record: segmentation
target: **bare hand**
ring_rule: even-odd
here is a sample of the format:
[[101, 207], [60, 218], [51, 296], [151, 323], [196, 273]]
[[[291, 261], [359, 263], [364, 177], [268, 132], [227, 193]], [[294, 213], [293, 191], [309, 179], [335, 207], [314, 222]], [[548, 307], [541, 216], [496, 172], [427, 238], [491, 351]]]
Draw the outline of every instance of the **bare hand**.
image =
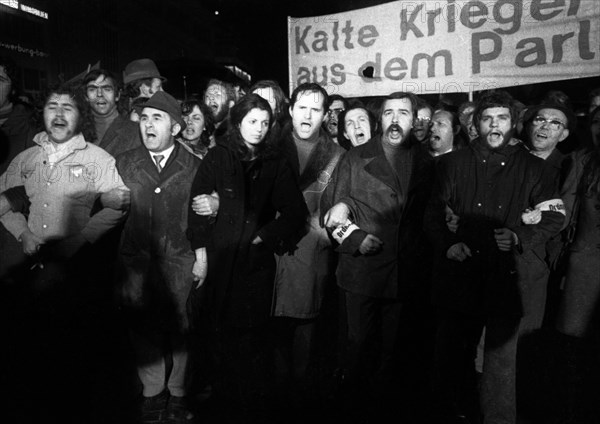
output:
[[461, 262], [472, 256], [470, 248], [463, 242], [459, 242], [451, 246], [448, 250], [446, 254], [447, 258], [456, 261]]
[[197, 282], [196, 289], [202, 286], [206, 278], [207, 274], [207, 259], [206, 248], [197, 248], [195, 252], [196, 259], [193, 265], [192, 272], [194, 279], [193, 281]]
[[326, 228], [336, 228], [342, 225], [345, 225], [349, 217], [350, 213], [348, 206], [344, 203], [337, 203], [325, 214], [324, 219], [324, 224]]
[[516, 234], [512, 231], [506, 228], [494, 229], [496, 242], [499, 250], [504, 251], [511, 251], [512, 247], [516, 245], [518, 240]]
[[21, 241], [24, 253], [30, 256], [35, 254], [39, 251], [40, 247], [44, 242], [42, 239], [34, 234], [29, 230], [25, 230], [19, 237]]
[[126, 188], [115, 188], [107, 192], [103, 193], [100, 198], [102, 203], [103, 207], [112, 209], [117, 210], [126, 210], [129, 208], [131, 200], [131, 193], [129, 189], [125, 187]]
[[363, 255], [373, 255], [377, 253], [382, 249], [383, 243], [379, 238], [372, 234], [368, 234], [363, 240], [360, 245], [358, 251]]
[[454, 233], [457, 231], [460, 218], [459, 216], [454, 214], [452, 210], [450, 208], [446, 207], [446, 223], [449, 230], [450, 231]]
[[253, 245], [257, 245], [263, 242], [263, 241], [260, 236], [256, 236], [252, 241], [251, 244]]
[[192, 208], [195, 213], [202, 216], [216, 216], [218, 212], [219, 206], [219, 197], [218, 192], [214, 191], [210, 195], [206, 194], [198, 195], [193, 198], [192, 204]]
[[541, 221], [542, 215], [542, 211], [539, 209], [526, 209], [523, 213], [521, 217], [522, 218], [522, 222], [527, 225], [533, 225], [537, 224]]

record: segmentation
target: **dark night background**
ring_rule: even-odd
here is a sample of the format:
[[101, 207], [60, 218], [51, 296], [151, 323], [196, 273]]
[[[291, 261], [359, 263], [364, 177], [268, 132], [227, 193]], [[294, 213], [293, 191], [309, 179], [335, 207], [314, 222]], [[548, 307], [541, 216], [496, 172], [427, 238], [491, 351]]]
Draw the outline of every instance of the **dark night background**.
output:
[[[381, 0], [299, 0], [295, 1], [259, 0], [28, 0], [20, 2], [48, 13], [48, 20], [0, 4], [0, 42], [42, 52], [44, 57], [33, 56], [11, 50], [0, 44], [0, 55], [10, 55], [23, 70], [22, 90], [35, 96], [49, 83], [71, 79], [99, 61], [101, 66], [120, 75], [126, 64], [135, 59], [146, 57], [155, 60], [161, 72], [169, 81], [165, 86], [166, 91], [180, 98], [201, 94], [209, 77], [236, 78], [225, 66], [233, 66], [248, 74], [253, 82], [263, 79], [276, 79], [286, 91], [288, 86], [287, 16], [302, 17], [327, 15], [387, 3]], [[582, 108], [586, 102], [589, 89], [600, 85], [600, 77], [507, 88], [513, 95], [525, 103], [534, 102], [550, 89], [562, 90], [571, 96], [576, 109]], [[451, 96], [456, 103], [466, 100], [466, 93]], [[437, 95], [427, 95], [427, 100], [436, 104]]]

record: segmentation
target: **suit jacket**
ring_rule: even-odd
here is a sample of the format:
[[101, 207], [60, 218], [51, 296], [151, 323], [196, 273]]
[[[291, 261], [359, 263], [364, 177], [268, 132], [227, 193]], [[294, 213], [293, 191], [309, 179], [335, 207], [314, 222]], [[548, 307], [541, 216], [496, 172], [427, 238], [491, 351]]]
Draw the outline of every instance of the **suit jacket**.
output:
[[[341, 253], [337, 270], [338, 285], [349, 292], [379, 298], [401, 298], [415, 285], [423, 255], [422, 219], [429, 196], [432, 179], [432, 161], [419, 145], [408, 148], [412, 158], [412, 165], [407, 193], [401, 193], [394, 170], [385, 157], [380, 136], [376, 136], [365, 144], [352, 149], [343, 156], [332, 177], [333, 182], [328, 186], [321, 200], [321, 210], [323, 215], [334, 205], [343, 201], [350, 209], [352, 220], [359, 228], [350, 234], [336, 250]], [[373, 234], [383, 241], [383, 249], [375, 255], [363, 256], [357, 251], [366, 234]]]
[[125, 296], [124, 300], [137, 324], [148, 330], [164, 329], [177, 330], [187, 329], [186, 303], [192, 284], [192, 266], [195, 258], [186, 236], [189, 194], [194, 176], [201, 161], [175, 142], [175, 147], [160, 174], [147, 149], [142, 146], [119, 155], [116, 160], [117, 167], [131, 193], [131, 204], [129, 214], [122, 233], [119, 251], [120, 278]]

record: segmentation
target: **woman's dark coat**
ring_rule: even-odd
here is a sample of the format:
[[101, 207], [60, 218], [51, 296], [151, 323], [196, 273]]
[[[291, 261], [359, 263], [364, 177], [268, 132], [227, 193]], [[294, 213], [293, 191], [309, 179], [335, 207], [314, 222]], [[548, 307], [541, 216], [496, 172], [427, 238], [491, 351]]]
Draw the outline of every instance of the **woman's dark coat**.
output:
[[[205, 283], [210, 312], [216, 326], [253, 327], [263, 324], [270, 316], [275, 268], [274, 253], [281, 254], [294, 249], [307, 215], [306, 205], [286, 159], [278, 155], [256, 159], [247, 174], [237, 153], [227, 140], [223, 140], [210, 150], [200, 166], [192, 187], [191, 198], [201, 194], [218, 193], [220, 200], [218, 215], [214, 218], [197, 215], [190, 211], [188, 234], [193, 250], [206, 246], [208, 259], [208, 275]], [[258, 235], [264, 241], [257, 245], [250, 244]], [[247, 193], [251, 193], [251, 198], [247, 198]]]

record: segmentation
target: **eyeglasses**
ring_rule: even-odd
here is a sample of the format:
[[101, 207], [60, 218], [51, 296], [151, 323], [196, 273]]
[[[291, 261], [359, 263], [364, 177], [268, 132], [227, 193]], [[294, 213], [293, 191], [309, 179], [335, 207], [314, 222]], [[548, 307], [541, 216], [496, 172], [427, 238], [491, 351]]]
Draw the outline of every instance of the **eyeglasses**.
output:
[[562, 128], [566, 128], [566, 124], [560, 121], [556, 120], [547, 119], [541, 116], [536, 116], [532, 121], [533, 125], [540, 126], [544, 124], [548, 124], [546, 125], [552, 130], [558, 130]]
[[429, 125], [431, 124], [430, 119], [432, 118], [426, 117], [418, 117], [415, 121], [416, 124], [423, 125]]
[[335, 109], [330, 109], [327, 111], [327, 115], [330, 117], [333, 115], [337, 117], [341, 113], [346, 109], [343, 108], [333, 108]]

